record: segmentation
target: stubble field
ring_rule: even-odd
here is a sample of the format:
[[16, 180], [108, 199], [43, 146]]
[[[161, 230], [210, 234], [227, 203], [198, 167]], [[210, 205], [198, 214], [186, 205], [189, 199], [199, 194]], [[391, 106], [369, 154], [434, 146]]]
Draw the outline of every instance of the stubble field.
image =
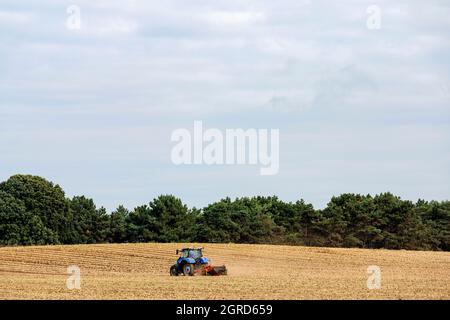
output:
[[[320, 248], [263, 245], [204, 244], [204, 253], [216, 265], [225, 264], [229, 270], [228, 276], [214, 277], [169, 277], [169, 267], [176, 261], [175, 249], [185, 246], [181, 244], [107, 244], [101, 245], [45, 246], [23, 247], [0, 247], [0, 299], [450, 299], [450, 252], [429, 252]], [[75, 264], [81, 269], [81, 288], [69, 290], [66, 284], [68, 278], [67, 267]], [[367, 269], [371, 264], [381, 267], [381, 289], [367, 289], [368, 274]]]

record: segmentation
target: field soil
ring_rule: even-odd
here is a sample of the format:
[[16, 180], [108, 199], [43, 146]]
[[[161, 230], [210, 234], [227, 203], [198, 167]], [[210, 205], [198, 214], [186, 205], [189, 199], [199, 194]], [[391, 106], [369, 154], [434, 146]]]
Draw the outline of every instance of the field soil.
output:
[[[229, 271], [227, 276], [169, 277], [169, 268], [178, 259], [175, 250], [187, 244], [106, 244], [102, 245], [83, 245], [8, 247], [0, 247], [0, 299], [450, 299], [450, 252], [397, 251], [385, 250], [322, 248], [264, 245], [208, 244], [194, 244], [205, 247], [204, 254], [216, 265], [225, 264]], [[370, 276], [367, 270], [372, 264], [381, 268], [381, 289], [368, 289], [367, 281]], [[80, 268], [80, 289], [68, 289], [66, 283], [69, 276], [67, 268], [73, 264]]]

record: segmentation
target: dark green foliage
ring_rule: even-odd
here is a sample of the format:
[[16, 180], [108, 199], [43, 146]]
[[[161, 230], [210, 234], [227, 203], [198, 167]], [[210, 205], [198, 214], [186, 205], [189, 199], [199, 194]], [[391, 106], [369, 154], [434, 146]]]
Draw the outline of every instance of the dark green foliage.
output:
[[436, 202], [426, 203], [422, 201], [419, 201], [416, 206], [419, 213], [425, 226], [424, 229], [427, 236], [427, 241], [431, 249], [441, 249], [446, 251], [450, 251], [450, 201]]
[[26, 245], [38, 244], [57, 243], [57, 237], [51, 229], [45, 227], [39, 216], [27, 211], [25, 205], [21, 200], [16, 199], [12, 196], [4, 191], [0, 191], [0, 244], [9, 245], [28, 244]]
[[180, 199], [170, 195], [161, 195], [147, 205], [139, 206], [130, 212], [121, 205], [108, 216], [104, 208], [97, 208], [93, 200], [80, 195], [68, 200], [60, 187], [40, 177], [24, 175], [17, 175], [0, 184], [0, 245], [22, 245], [68, 243], [135, 242], [208, 242], [263, 243], [343, 247], [438, 250], [450, 251], [450, 201], [428, 202], [419, 200], [416, 204], [388, 193], [376, 195], [343, 194], [332, 198], [324, 210], [317, 210], [303, 200], [284, 202], [275, 197], [244, 197], [233, 200], [226, 198], [211, 204], [200, 210], [195, 208], [189, 209]]
[[76, 243], [101, 243], [106, 241], [109, 234], [110, 218], [107, 214], [104, 208], [97, 209], [92, 199], [85, 198], [83, 195], [78, 197], [74, 197], [70, 202], [70, 207], [73, 218], [74, 235]]
[[109, 233], [108, 240], [109, 242], [118, 243], [123, 242], [127, 240], [127, 220], [129, 215], [129, 211], [121, 205], [116, 210], [112, 212], [110, 218]]
[[161, 195], [148, 205], [141, 206], [134, 209], [127, 217], [126, 221], [128, 225], [128, 240], [132, 242], [146, 242], [150, 241], [159, 242], [188, 242], [194, 240], [196, 225], [196, 218], [197, 214], [196, 210], [190, 210], [183, 204], [181, 200], [171, 195]]
[[260, 243], [269, 243], [273, 242], [281, 228], [275, 224], [271, 209], [272, 199], [267, 198], [258, 197], [254, 198], [243, 198], [232, 201], [228, 198], [212, 204], [203, 209], [203, 213], [199, 218], [200, 231], [198, 235], [199, 241], [212, 242]]
[[193, 232], [195, 228], [196, 218], [195, 216], [180, 199], [170, 195], [162, 195], [155, 199], [149, 205], [152, 215], [156, 221], [156, 229], [155, 231], [158, 237], [155, 241], [168, 242], [187, 242], [193, 240]]
[[40, 177], [28, 175], [14, 175], [6, 181], [0, 184], [0, 190], [8, 194], [22, 204], [28, 218], [25, 220], [32, 220], [37, 224], [27, 228], [30, 233], [23, 236], [31, 243], [42, 242], [33, 238], [42, 233], [48, 236], [45, 241], [47, 243], [62, 243], [69, 242], [70, 226], [72, 218], [69, 209], [69, 204], [62, 189], [58, 186]]

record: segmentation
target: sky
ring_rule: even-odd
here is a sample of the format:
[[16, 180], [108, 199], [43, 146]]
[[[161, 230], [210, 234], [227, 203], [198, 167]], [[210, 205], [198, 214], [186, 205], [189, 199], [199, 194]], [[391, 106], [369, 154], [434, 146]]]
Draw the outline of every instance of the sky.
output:
[[[275, 195], [286, 202], [301, 199], [323, 209], [332, 196], [347, 193], [375, 194], [388, 191], [407, 199], [445, 200], [450, 198], [450, 3], [444, 0], [418, 1], [316, 1], [310, 0], [248, 1], [244, 0], [142, 1], [22, 1], [0, 0], [0, 182], [17, 173], [42, 176], [62, 186], [67, 196], [84, 195], [111, 211], [121, 204], [129, 208], [148, 203], [160, 194], [175, 194], [189, 206], [201, 207], [225, 197]], [[279, 129], [279, 174], [264, 177], [256, 165], [175, 165], [171, 160], [171, 132], [180, 128], [193, 129], [194, 121], [202, 121], [204, 127], [222, 130], [237, 128]], [[74, 7], [79, 11], [79, 24], [73, 27]], [[379, 9], [379, 15], [373, 16], [373, 6]], [[373, 28], [373, 18], [380, 24]]]

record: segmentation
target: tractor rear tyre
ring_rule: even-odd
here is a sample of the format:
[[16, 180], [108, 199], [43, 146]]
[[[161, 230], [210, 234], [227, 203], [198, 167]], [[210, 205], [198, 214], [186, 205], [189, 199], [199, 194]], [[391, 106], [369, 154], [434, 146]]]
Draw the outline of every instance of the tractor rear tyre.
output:
[[170, 269], [170, 276], [178, 276], [178, 270], [177, 265], [173, 265]]
[[193, 276], [194, 274], [194, 265], [192, 264], [186, 263], [183, 267], [183, 272], [185, 276]]

